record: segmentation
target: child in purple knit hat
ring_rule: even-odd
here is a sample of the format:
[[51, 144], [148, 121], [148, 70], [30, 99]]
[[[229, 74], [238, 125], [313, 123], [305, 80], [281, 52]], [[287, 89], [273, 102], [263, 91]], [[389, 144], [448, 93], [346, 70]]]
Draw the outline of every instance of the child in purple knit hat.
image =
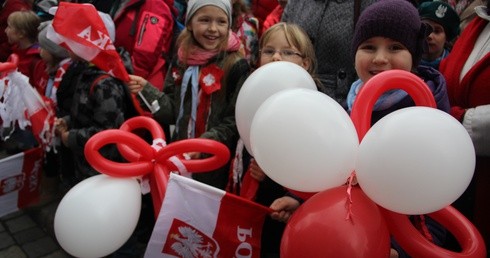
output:
[[[350, 113], [359, 91], [367, 81], [376, 75], [385, 71], [395, 69], [409, 71], [422, 78], [430, 89], [439, 109], [448, 113], [450, 108], [444, 77], [434, 68], [419, 65], [423, 52], [426, 47], [426, 39], [431, 30], [429, 26], [421, 22], [416, 7], [406, 0], [381, 0], [366, 8], [361, 14], [356, 26], [352, 43], [352, 52], [355, 57], [355, 68], [359, 79], [353, 83], [347, 97], [347, 104]], [[372, 124], [393, 111], [415, 105], [411, 97], [404, 90], [391, 90], [383, 94], [375, 103], [372, 115]], [[436, 245], [441, 245], [445, 242], [446, 233], [445, 229], [426, 215], [411, 215], [410, 218], [416, 227], [420, 229], [422, 234]], [[410, 257], [396, 242], [392, 240], [392, 254], [396, 253], [395, 257]]]

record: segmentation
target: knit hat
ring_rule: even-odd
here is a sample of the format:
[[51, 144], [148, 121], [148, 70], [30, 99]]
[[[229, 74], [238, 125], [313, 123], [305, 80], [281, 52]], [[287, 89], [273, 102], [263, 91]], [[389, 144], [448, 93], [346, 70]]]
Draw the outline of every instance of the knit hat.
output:
[[47, 38], [47, 34], [48, 26], [52, 24], [52, 21], [47, 21], [42, 23], [41, 23], [39, 27], [38, 40], [40, 46], [52, 55], [60, 59], [64, 59], [68, 57], [69, 57], [69, 52], [64, 48], [55, 43], [49, 39]]
[[229, 26], [231, 26], [232, 18], [232, 11], [231, 0], [189, 0], [187, 4], [187, 9], [185, 21], [185, 25], [187, 25], [190, 20], [195, 13], [202, 7], [210, 5], [215, 6], [221, 9], [227, 14], [228, 18]]
[[422, 23], [418, 14], [416, 7], [406, 0], [379, 0], [366, 8], [361, 14], [355, 28], [352, 44], [352, 55], [355, 56], [358, 46], [363, 42], [373, 37], [379, 36], [389, 38], [397, 41], [404, 45], [412, 55], [413, 66], [417, 66], [421, 59], [422, 54], [426, 46], [427, 26]]
[[431, 20], [443, 26], [447, 39], [447, 41], [451, 41], [453, 39], [459, 34], [460, 30], [459, 24], [460, 20], [458, 15], [452, 7], [446, 3], [438, 1], [432, 2], [423, 2], [418, 8], [419, 14], [422, 20], [427, 19]]

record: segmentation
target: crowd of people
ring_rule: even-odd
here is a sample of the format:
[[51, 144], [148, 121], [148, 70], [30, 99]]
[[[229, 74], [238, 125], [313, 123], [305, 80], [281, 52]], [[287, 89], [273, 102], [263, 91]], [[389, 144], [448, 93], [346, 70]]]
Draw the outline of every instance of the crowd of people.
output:
[[[42, 95], [56, 103], [55, 132], [60, 141], [57, 152], [46, 152], [44, 171], [46, 176], [58, 178], [69, 187], [98, 173], [86, 160], [83, 153], [84, 145], [91, 136], [103, 130], [117, 128], [130, 117], [140, 115], [152, 117], [164, 128], [168, 142], [192, 138], [212, 139], [227, 145], [232, 155], [226, 166], [214, 171], [191, 175], [195, 180], [240, 195], [249, 191], [240, 179], [255, 180], [259, 186], [255, 193], [246, 197], [275, 210], [264, 226], [261, 257], [279, 257], [281, 236], [288, 220], [304, 200], [270, 179], [244, 147], [236, 128], [235, 105], [241, 86], [254, 69], [274, 61], [287, 61], [302, 66], [314, 79], [318, 90], [336, 100], [349, 113], [352, 109], [358, 92], [369, 79], [381, 72], [394, 69], [409, 71], [423, 79], [432, 93], [439, 109], [452, 115], [467, 129], [476, 149], [476, 165], [474, 177], [468, 189], [453, 205], [479, 228], [486, 244], [490, 244], [490, 210], [485, 202], [488, 195], [490, 159], [490, 87], [490, 5], [488, 1], [476, 0], [419, 1], [413, 0], [356, 0], [352, 1], [280, 0], [145, 0], [103, 1], [3, 0], [0, 18], [0, 62], [6, 62], [11, 54], [19, 55], [18, 71], [29, 77], [30, 84]], [[87, 49], [71, 47], [62, 41], [74, 36], [68, 31], [60, 28], [81, 17], [65, 15], [70, 11], [83, 7], [97, 13], [89, 23], [106, 37], [121, 58], [128, 77], [115, 74], [106, 64], [110, 61], [95, 62], [86, 55]], [[394, 90], [381, 95], [373, 109], [372, 124], [395, 110], [416, 105], [404, 90]], [[438, 245], [457, 251], [459, 244], [450, 241], [451, 236], [441, 225], [424, 215], [412, 215], [411, 220], [426, 237]], [[37, 146], [30, 133], [18, 129], [18, 134], [7, 141], [2, 140], [1, 148], [12, 154]], [[124, 160], [114, 146], [107, 146], [100, 151], [109, 160]], [[410, 257], [393, 239], [392, 257]], [[187, 153], [190, 159], [206, 158], [206, 153]]]

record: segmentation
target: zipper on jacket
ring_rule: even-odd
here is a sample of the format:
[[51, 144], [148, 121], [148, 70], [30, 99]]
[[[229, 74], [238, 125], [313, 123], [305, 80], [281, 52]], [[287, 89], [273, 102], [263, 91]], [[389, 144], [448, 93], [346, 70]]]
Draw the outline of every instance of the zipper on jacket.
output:
[[145, 15], [140, 32], [138, 36], [138, 38], [137, 45], [140, 46], [143, 40], [143, 37], [145, 33], [147, 24], [149, 19], [149, 14], [145, 14]]

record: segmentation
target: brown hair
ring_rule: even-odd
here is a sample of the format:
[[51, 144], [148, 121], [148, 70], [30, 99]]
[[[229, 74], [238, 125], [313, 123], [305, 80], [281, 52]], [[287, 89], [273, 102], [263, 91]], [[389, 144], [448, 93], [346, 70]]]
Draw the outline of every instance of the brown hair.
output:
[[16, 11], [11, 13], [8, 18], [8, 24], [16, 30], [21, 33], [25, 36], [32, 42], [37, 42], [38, 30], [40, 23], [40, 19], [33, 11], [27, 10], [23, 10], [21, 11]]

